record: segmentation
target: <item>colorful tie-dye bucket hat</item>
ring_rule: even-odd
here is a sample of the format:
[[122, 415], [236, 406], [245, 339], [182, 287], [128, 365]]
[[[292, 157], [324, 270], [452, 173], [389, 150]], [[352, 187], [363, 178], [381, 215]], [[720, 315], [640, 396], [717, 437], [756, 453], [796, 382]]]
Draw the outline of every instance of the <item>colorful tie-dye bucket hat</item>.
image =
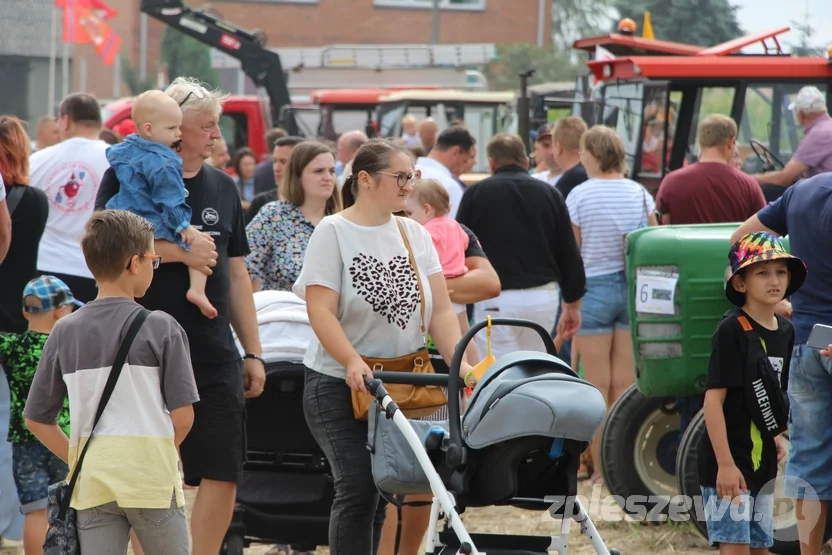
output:
[[744, 236], [731, 247], [729, 254], [730, 273], [726, 283], [726, 296], [731, 303], [737, 306], [745, 305], [745, 294], [735, 290], [732, 284], [732, 278], [741, 270], [759, 262], [782, 259], [786, 261], [791, 275], [789, 284], [785, 293], [784, 298], [791, 296], [803, 285], [807, 276], [807, 269], [803, 261], [787, 252], [779, 238], [769, 232], [757, 232]]

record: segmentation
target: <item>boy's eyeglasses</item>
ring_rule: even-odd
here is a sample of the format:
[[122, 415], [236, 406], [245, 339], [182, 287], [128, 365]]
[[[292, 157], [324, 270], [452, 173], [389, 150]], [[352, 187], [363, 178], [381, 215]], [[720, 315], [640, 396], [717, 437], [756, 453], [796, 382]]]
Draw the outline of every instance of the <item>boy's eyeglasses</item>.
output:
[[201, 87], [194, 87], [179, 104], [179, 107], [182, 107], [188, 100], [192, 95], [196, 98], [201, 100], [205, 98], [205, 90]]
[[376, 173], [385, 175], [392, 176], [397, 178], [397, 184], [399, 188], [404, 188], [407, 184], [414, 185], [416, 181], [419, 177], [419, 173], [407, 174], [397, 174], [386, 172], [382, 172], [380, 171]]
[[[162, 261], [162, 257], [158, 255], [154, 254], [139, 254], [135, 256], [142, 258], [149, 258], [152, 262], [152, 267], [154, 270], [158, 268]], [[126, 269], [130, 268], [132, 261], [132, 257], [127, 265]]]

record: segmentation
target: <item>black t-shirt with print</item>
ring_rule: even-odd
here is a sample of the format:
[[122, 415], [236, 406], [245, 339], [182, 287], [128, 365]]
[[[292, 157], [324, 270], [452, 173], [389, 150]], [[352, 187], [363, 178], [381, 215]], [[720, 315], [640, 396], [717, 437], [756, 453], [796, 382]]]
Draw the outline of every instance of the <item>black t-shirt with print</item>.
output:
[[[475, 234], [468, 228], [464, 225], [460, 224], [461, 228], [465, 231], [468, 237], [468, 247], [464, 254], [465, 258], [471, 258], [476, 257], [487, 258]], [[430, 337], [429, 336], [428, 341], [429, 351], [432, 365], [436, 373], [449, 374], [449, 368], [442, 357], [436, 349]]]
[[[155, 272], [153, 281], [145, 296], [137, 301], [149, 310], [162, 310], [174, 317], [187, 333], [190, 345], [191, 357], [195, 365], [219, 365], [240, 358], [230, 328], [230, 315], [231, 311], [229, 258], [246, 256], [249, 252], [240, 197], [233, 179], [219, 169], [205, 165], [195, 177], [184, 179], [187, 203], [192, 209], [191, 225], [214, 238], [218, 255], [217, 263], [207, 281], [206, 295], [218, 312], [218, 316], [212, 320], [204, 317], [196, 306], [186, 299], [189, 282], [188, 268], [183, 263], [162, 263]], [[113, 169], [108, 169], [104, 174], [96, 200], [96, 209], [102, 209], [119, 188], [119, 183]]]
[[[744, 315], [762, 340], [770, 361], [780, 377], [781, 386], [785, 392], [787, 388], [791, 354], [794, 343], [794, 328], [789, 320], [777, 315], [778, 330], [770, 330], [760, 325], [743, 311], [737, 310], [730, 316], [721, 321], [712, 338], [712, 350], [705, 389], [727, 389], [723, 410], [726, 425], [728, 445], [735, 463], [744, 476], [748, 489], [755, 493], [777, 476], [776, 446], [773, 439], [767, 439], [753, 426], [746, 399], [743, 373], [745, 368], [748, 340], [736, 315]], [[715, 488], [718, 469], [716, 458], [709, 436], [706, 431], [698, 452], [698, 468], [700, 485]]]

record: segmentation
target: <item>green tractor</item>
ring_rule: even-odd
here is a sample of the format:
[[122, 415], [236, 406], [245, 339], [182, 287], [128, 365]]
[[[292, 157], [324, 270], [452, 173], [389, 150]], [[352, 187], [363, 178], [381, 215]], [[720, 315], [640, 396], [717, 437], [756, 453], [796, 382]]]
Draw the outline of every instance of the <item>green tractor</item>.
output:
[[[630, 294], [629, 307], [635, 363], [636, 383], [621, 396], [609, 411], [600, 440], [600, 455], [605, 483], [612, 494], [629, 501], [622, 508], [627, 512], [641, 511], [651, 520], [662, 520], [669, 515], [685, 514], [703, 535], [707, 536], [697, 470], [697, 449], [706, 428], [702, 406], [713, 333], [721, 317], [731, 306], [724, 294], [730, 237], [739, 224], [714, 224], [710, 225], [662, 226], [637, 230], [627, 237], [627, 276]], [[782, 480], [788, 460], [788, 454], [780, 464], [775, 493], [775, 544], [771, 551], [778, 554], [799, 554], [797, 523], [793, 500], [782, 496]], [[825, 537], [832, 537], [832, 520], [830, 516]], [[784, 247], [789, 248], [788, 238], [784, 238]]]

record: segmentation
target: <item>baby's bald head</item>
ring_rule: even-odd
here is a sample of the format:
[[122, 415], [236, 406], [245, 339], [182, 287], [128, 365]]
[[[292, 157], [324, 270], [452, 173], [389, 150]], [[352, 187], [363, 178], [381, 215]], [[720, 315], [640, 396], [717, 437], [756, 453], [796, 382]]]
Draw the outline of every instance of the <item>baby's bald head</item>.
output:
[[182, 122], [182, 113], [177, 103], [169, 96], [160, 90], [150, 90], [137, 97], [133, 104], [132, 111], [132, 118], [136, 125], [138, 133], [145, 139], [170, 146], [174, 146], [179, 141], [180, 133], [180, 126]]

